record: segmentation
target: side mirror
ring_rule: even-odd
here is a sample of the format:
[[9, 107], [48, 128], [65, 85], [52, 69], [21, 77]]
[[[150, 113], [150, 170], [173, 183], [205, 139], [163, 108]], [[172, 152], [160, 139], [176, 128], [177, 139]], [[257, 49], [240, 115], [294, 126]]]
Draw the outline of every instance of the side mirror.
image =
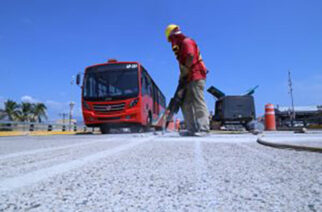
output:
[[79, 72], [76, 77], [76, 84], [79, 85], [80, 85], [81, 80], [81, 76]]

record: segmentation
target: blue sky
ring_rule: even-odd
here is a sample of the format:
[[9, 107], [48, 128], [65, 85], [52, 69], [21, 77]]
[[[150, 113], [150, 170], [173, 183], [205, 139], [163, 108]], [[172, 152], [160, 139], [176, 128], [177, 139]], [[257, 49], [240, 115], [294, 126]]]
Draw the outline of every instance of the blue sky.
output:
[[[68, 112], [68, 102], [72, 99], [76, 104], [76, 114], [80, 116], [80, 89], [70, 84], [72, 76], [83, 70], [86, 66], [103, 62], [110, 58], [116, 58], [123, 61], [139, 61], [145, 66], [169, 100], [175, 89], [178, 78], [178, 66], [169, 44], [165, 39], [164, 30], [168, 23], [175, 23], [180, 25], [184, 33], [197, 41], [207, 67], [210, 71], [207, 81], [207, 88], [213, 84], [227, 94], [239, 94], [254, 86], [259, 85], [255, 98], [258, 116], [264, 113], [264, 105], [268, 102], [285, 106], [290, 104], [287, 83], [287, 71], [291, 70], [293, 79], [295, 105], [322, 105], [322, 1], [286, 0], [253, 1], [249, 0], [177, 1], [141, 1], [55, 0], [31, 0], [27, 1], [1, 0], [0, 7], [0, 108], [6, 99], [36, 101], [41, 101], [47, 104], [51, 120], [57, 117], [58, 112]], [[213, 110], [214, 100], [207, 92], [206, 100], [210, 110]]]

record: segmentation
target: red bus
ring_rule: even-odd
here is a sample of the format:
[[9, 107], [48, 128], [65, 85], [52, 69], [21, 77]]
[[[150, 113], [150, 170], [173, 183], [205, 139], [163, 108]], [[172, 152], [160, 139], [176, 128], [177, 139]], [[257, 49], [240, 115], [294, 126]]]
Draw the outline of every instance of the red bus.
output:
[[111, 128], [130, 128], [132, 132], [140, 132], [151, 127], [158, 129], [162, 129], [162, 122], [160, 118], [164, 112], [166, 105], [166, 101], [165, 97], [144, 67], [139, 62], [119, 62], [115, 60], [110, 60], [106, 63], [93, 65], [86, 68], [83, 81], [82, 90], [82, 111], [85, 124], [89, 127], [99, 127], [102, 133], [109, 133]]

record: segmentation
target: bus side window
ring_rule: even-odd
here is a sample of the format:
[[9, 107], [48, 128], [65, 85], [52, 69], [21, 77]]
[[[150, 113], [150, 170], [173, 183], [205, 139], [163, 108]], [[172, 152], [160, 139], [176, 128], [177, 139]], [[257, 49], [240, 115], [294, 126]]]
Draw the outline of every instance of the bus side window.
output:
[[148, 76], [147, 77], [146, 72], [141, 72], [143, 73], [142, 76], [142, 82], [143, 80], [142, 87], [142, 92], [143, 90], [142, 94], [149, 94], [147, 95], [151, 96], [150, 89], [150, 82]]
[[147, 91], [148, 95], [152, 97], [153, 92], [152, 91], [152, 83], [148, 76], [146, 76], [147, 81], [146, 86], [147, 84]]
[[146, 83], [145, 75], [144, 75], [142, 71], [141, 79], [141, 83], [142, 95], [143, 95], [147, 94]]
[[145, 87], [146, 85], [145, 89], [147, 94], [150, 95], [149, 85], [150, 83], [147, 76], [145, 76]]
[[163, 95], [159, 89], [159, 102], [162, 107], [165, 107], [165, 99]]

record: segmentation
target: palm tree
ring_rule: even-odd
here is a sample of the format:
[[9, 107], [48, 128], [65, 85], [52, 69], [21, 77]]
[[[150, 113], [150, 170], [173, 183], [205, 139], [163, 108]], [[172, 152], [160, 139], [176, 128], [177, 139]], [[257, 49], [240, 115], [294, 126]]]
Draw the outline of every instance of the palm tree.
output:
[[5, 104], [5, 108], [4, 110], [0, 110], [0, 119], [4, 118], [6, 115], [10, 121], [16, 121], [18, 120], [24, 122], [29, 121], [36, 122], [34, 121], [42, 122], [43, 118], [47, 120], [47, 116], [46, 113], [47, 107], [42, 103], [36, 103], [22, 102], [21, 104], [17, 104], [17, 103], [11, 100], [7, 100], [4, 104]]
[[19, 105], [15, 102], [11, 100], [8, 100], [4, 103], [5, 107], [4, 111], [8, 117], [9, 120], [12, 121], [17, 120], [18, 117]]
[[21, 109], [18, 112], [18, 119], [23, 122], [27, 121], [31, 121], [33, 112], [33, 104], [32, 104], [28, 102], [22, 102], [22, 103], [19, 108]]
[[42, 122], [42, 118], [48, 119], [47, 118], [46, 112], [47, 108], [45, 105], [46, 104], [41, 103], [37, 103], [33, 105], [33, 116], [34, 122], [36, 119], [39, 123]]

